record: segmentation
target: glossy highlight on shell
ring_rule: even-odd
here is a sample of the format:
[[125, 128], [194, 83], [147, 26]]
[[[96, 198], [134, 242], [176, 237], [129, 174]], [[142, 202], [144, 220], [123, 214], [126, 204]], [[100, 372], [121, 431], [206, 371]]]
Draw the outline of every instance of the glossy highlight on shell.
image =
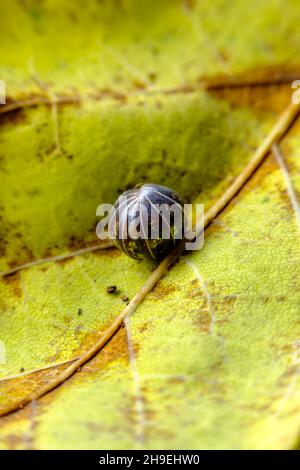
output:
[[110, 216], [110, 236], [114, 241], [117, 247], [129, 256], [135, 259], [148, 258], [154, 260], [161, 260], [173, 249], [183, 236], [184, 230], [184, 202], [177, 192], [167, 187], [155, 184], [139, 185], [123, 193], [114, 204], [114, 208]]

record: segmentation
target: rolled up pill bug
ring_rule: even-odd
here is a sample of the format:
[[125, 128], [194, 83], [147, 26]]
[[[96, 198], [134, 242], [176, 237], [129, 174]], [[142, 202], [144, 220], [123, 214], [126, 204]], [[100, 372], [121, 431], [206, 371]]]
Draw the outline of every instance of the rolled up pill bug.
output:
[[110, 236], [114, 241], [115, 245], [126, 254], [134, 259], [149, 258], [155, 260], [161, 260], [172, 250], [183, 237], [185, 220], [184, 209], [184, 202], [177, 192], [167, 187], [155, 184], [143, 184], [135, 187], [127, 191], [120, 196], [115, 203], [109, 219], [109, 230]]

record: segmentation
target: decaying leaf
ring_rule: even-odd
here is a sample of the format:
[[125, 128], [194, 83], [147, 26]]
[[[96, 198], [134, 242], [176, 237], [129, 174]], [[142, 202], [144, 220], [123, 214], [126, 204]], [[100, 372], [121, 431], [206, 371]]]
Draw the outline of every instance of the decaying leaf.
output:
[[[0, 339], [6, 348], [6, 362], [0, 365], [0, 413], [55, 379], [98, 341], [124, 309], [124, 296], [131, 300], [153, 273], [153, 264], [131, 260], [113, 248], [88, 252], [56, 262], [55, 256], [98, 245], [95, 233], [97, 204], [113, 201], [119, 193], [141, 181], [149, 181], [173, 187], [190, 200], [204, 201], [206, 209], [216, 206], [272, 130], [291, 100], [290, 82], [300, 69], [297, 51], [300, 38], [298, 2], [257, 2], [255, 14], [248, 2], [162, 2], [158, 10], [153, 1], [89, 2], [79, 15], [73, 2], [36, 1], [2, 2], [5, 19], [1, 33], [1, 58], [0, 77], [7, 83], [8, 101], [0, 107], [1, 236]], [[116, 332], [101, 351], [55, 391], [0, 419], [1, 448], [169, 448], [290, 448], [295, 445], [299, 427], [299, 313], [300, 295], [299, 121], [294, 124], [249, 180], [206, 229], [204, 249], [183, 255]], [[112, 294], [105, 288], [115, 285], [118, 290]], [[28, 268], [17, 269], [25, 263], [32, 263]]]

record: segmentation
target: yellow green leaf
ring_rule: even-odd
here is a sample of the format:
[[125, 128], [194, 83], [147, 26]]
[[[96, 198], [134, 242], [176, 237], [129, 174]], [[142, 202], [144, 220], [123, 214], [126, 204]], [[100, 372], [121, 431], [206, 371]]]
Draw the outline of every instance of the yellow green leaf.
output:
[[[113, 248], [102, 249], [95, 235], [97, 205], [103, 202], [113, 202], [119, 193], [144, 180], [170, 186], [189, 199], [204, 203], [208, 211], [245, 167], [291, 100], [290, 81], [299, 70], [299, 7], [296, 1], [280, 2], [238, 2], [162, 1], [158, 9], [156, 2], [123, 1], [118, 3], [89, 1], [79, 10], [76, 2], [36, 1], [21, 2], [0, 0], [4, 23], [0, 35], [1, 64], [0, 79], [5, 81], [8, 97], [6, 105], [0, 105], [0, 219], [0, 270], [0, 334], [2, 358], [0, 365], [0, 414], [50, 383], [100, 340], [124, 308], [151, 275], [155, 265], [130, 259]], [[159, 448], [174, 449], [291, 448], [296, 444], [299, 422], [299, 361], [300, 341], [299, 320], [300, 294], [299, 123], [296, 123], [227, 207], [214, 219], [206, 231], [204, 249], [183, 255], [93, 359], [52, 392], [1, 419], [0, 449]], [[106, 287], [117, 285], [117, 293], [108, 293]]]

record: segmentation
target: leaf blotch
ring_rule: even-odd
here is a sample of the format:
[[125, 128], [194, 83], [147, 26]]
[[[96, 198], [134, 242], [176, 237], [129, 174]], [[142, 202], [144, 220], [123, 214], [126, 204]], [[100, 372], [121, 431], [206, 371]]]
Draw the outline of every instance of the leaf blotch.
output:
[[174, 284], [163, 282], [164, 283], [159, 283], [154, 289], [152, 292], [151, 297], [152, 300], [161, 300], [166, 297], [170, 295], [178, 290], [178, 286]]
[[16, 298], [21, 298], [23, 294], [23, 290], [21, 286], [20, 277], [20, 273], [18, 272], [13, 274], [12, 274], [3, 277], [3, 282], [7, 285], [8, 285], [11, 290], [13, 294]]

